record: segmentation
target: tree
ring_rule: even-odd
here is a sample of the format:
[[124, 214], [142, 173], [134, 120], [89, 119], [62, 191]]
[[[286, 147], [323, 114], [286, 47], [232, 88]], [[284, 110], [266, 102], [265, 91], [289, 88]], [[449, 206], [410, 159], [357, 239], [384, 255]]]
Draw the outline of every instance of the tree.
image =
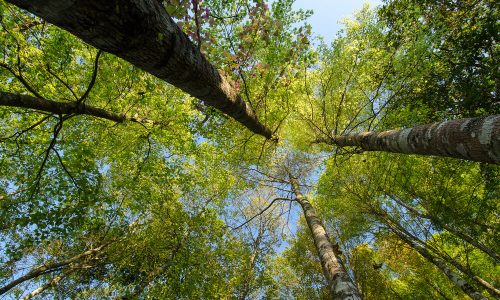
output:
[[411, 154], [434, 155], [453, 157], [488, 163], [500, 164], [500, 142], [496, 137], [500, 136], [500, 116], [491, 116], [487, 117], [448, 121], [399, 130], [386, 131], [378, 133], [369, 132], [339, 136], [335, 136], [328, 140], [318, 140], [322, 142], [340, 147], [351, 146], [358, 147], [362, 150], [367, 151], [384, 151]]
[[49, 22], [65, 29], [97, 48], [116, 55], [157, 77], [173, 84], [193, 96], [202, 100], [232, 117], [252, 131], [269, 139], [273, 136], [271, 130], [260, 123], [251, 107], [246, 104], [235, 89], [234, 84], [209, 63], [198, 49], [179, 28], [158, 1], [141, 1], [124, 1], [120, 3], [110, 3], [99, 1], [68, 5], [66, 1], [38, 2], [12, 1], [10, 2], [41, 17]]
[[[376, 11], [366, 6], [348, 20], [329, 46], [316, 39], [306, 21], [311, 12], [292, 9], [293, 0], [263, 1], [223, 0], [121, 1], [114, 3], [11, 0], [43, 18], [0, 1], [2, 55], [0, 59], [0, 283], [0, 289], [8, 297], [103, 299], [168, 298], [211, 299], [314, 299], [349, 298], [380, 299], [489, 298], [498, 296], [498, 200], [500, 193], [500, 170], [497, 165], [496, 52], [496, 11], [491, 1], [444, 3], [392, 0]], [[433, 145], [417, 144], [407, 152], [417, 133], [430, 134]], [[438, 135], [444, 131], [456, 143], [450, 148]], [[253, 131], [235, 126], [234, 117]], [[426, 157], [401, 153], [440, 154]], [[443, 126], [422, 127], [435, 121]], [[456, 151], [459, 143], [467, 152]], [[466, 158], [458, 161], [443, 156]]]
[[315, 210], [306, 198], [302, 194], [296, 178], [288, 170], [288, 174], [293, 191], [296, 197], [296, 201], [301, 205], [304, 215], [314, 241], [323, 269], [323, 271], [331, 286], [332, 294], [335, 299], [362, 299], [356, 287], [349, 276], [342, 261], [339, 256], [338, 244], [336, 249], [331, 243], [323, 225], [317, 216]]

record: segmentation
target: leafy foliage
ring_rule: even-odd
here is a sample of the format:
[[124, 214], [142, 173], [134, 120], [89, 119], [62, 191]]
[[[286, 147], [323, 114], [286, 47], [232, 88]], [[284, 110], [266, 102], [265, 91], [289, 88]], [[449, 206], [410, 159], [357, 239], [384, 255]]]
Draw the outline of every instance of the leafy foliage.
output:
[[356, 149], [333, 148], [320, 142], [340, 134], [412, 126], [426, 121], [498, 114], [498, 5], [493, 1], [431, 1], [389, 0], [377, 12], [366, 6], [348, 20], [331, 45], [318, 43], [307, 20], [312, 12], [292, 9], [293, 0], [266, 1], [173, 0], [163, 2], [167, 11], [211, 63], [236, 82], [238, 91], [264, 122], [280, 137], [279, 141], [266, 141], [245, 131], [232, 120], [167, 84], [111, 55], [87, 45], [70, 34], [1, 0], [0, 5], [0, 46], [0, 93], [27, 94], [43, 99], [98, 108], [131, 118], [120, 123], [76, 113], [62, 114], [0, 105], [0, 290], [15, 299], [33, 292], [44, 298], [195, 299], [327, 299], [333, 296], [319, 264], [318, 254], [290, 185], [289, 172], [296, 174], [310, 202], [316, 207], [334, 244], [339, 244], [341, 255], [365, 299], [461, 299], [467, 295], [432, 260], [422, 254], [422, 247], [485, 297], [495, 297], [495, 287], [499, 287], [498, 250], [500, 170], [497, 166], [443, 158], [384, 153], [361, 153]]

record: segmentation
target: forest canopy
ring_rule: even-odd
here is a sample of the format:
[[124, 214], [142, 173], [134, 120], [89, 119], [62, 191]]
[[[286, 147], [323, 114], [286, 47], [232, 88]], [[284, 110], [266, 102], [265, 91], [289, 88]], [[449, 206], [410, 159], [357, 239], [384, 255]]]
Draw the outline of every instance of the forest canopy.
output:
[[492, 0], [437, 1], [425, 0], [386, 0], [378, 7], [364, 6], [347, 19], [329, 44], [316, 35], [308, 20], [314, 11], [293, 8], [293, 0], [120, 0], [114, 1], [0, 0], [0, 263], [0, 299], [488, 299], [500, 298], [499, 210], [500, 188], [499, 4]]

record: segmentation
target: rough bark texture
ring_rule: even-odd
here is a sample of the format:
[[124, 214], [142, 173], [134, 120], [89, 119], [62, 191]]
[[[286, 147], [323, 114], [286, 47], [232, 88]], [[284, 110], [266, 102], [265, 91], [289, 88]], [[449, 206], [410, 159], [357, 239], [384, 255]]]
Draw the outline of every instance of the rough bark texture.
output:
[[159, 0], [117, 0], [113, 1], [91, 0], [84, 1], [66, 0], [9, 0], [7, 1], [34, 14], [70, 32], [95, 47], [116, 55], [151, 74], [174, 85], [191, 95], [220, 110], [245, 126], [250, 130], [269, 139], [273, 136], [271, 130], [259, 122], [254, 112], [241, 98], [231, 82], [209, 63], [198, 49], [179, 28], [167, 13]]
[[354, 300], [361, 299], [361, 296], [356, 286], [347, 273], [342, 261], [338, 255], [338, 250], [336, 250], [330, 241], [323, 224], [317, 216], [316, 211], [307, 199], [302, 194], [297, 180], [290, 174], [289, 174], [291, 185], [297, 201], [302, 207], [306, 221], [311, 232], [321, 263], [325, 276], [330, 284], [333, 295], [333, 299], [347, 299]]
[[367, 151], [383, 151], [401, 153], [443, 156], [496, 164], [500, 164], [500, 115], [487, 116], [489, 117], [462, 119], [423, 125], [407, 129], [378, 132], [367, 132], [334, 137], [330, 139], [321, 139], [320, 142], [324, 142], [341, 147], [348, 146], [355, 146]]
[[61, 102], [43, 99], [30, 96], [5, 92], [0, 92], [0, 106], [5, 106], [32, 109], [57, 114], [77, 114], [88, 115], [120, 123], [126, 121], [141, 123], [158, 123], [151, 120], [140, 118], [130, 117], [126, 115], [112, 112], [99, 108], [86, 105], [83, 103], [78, 104], [77, 102]]

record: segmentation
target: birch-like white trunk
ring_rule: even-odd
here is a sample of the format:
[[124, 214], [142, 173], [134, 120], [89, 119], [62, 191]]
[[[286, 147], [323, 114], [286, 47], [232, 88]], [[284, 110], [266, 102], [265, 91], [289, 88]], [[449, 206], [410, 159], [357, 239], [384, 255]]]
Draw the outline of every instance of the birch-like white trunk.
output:
[[301, 206], [307, 223], [310, 230], [317, 250], [324, 274], [330, 285], [333, 295], [333, 299], [339, 299], [360, 300], [361, 296], [357, 287], [350, 278], [342, 261], [338, 254], [338, 250], [336, 250], [330, 241], [324, 226], [318, 217], [314, 208], [308, 200], [302, 194], [297, 180], [289, 173], [290, 182], [297, 201]]
[[399, 153], [442, 156], [496, 164], [500, 164], [500, 115], [487, 116], [489, 117], [462, 119], [428, 124], [410, 128], [380, 132], [367, 132], [338, 136], [326, 139], [319, 139], [318, 141], [342, 147], [349, 146], [354, 146], [366, 151], [383, 151]]

